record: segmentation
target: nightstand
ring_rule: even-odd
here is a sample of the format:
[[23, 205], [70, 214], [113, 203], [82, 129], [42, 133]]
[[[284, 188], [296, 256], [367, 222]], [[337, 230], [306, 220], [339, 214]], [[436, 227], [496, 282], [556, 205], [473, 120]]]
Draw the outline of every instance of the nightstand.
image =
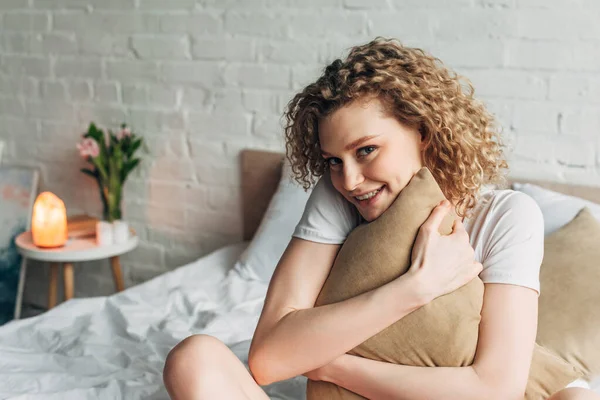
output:
[[[103, 259], [109, 259], [117, 292], [124, 290], [124, 285], [119, 256], [133, 250], [139, 244], [139, 239], [132, 229], [130, 238], [126, 243], [100, 246], [96, 242], [95, 237], [69, 239], [63, 247], [47, 249], [37, 247], [33, 244], [31, 231], [25, 232], [16, 237], [16, 244], [19, 252], [24, 258], [50, 262], [50, 277], [48, 295], [48, 309], [56, 306], [59, 268], [59, 264], [63, 263], [63, 272], [65, 301], [74, 297], [74, 280], [73, 263]], [[18, 309], [20, 310], [21, 298], [17, 299]], [[23, 281], [25, 277], [21, 276]]]

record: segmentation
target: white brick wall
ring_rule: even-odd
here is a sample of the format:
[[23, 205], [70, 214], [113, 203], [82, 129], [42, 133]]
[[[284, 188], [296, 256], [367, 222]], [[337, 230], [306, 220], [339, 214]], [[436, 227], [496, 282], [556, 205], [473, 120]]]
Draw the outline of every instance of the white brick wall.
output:
[[[192, 260], [224, 244], [241, 240], [240, 196], [237, 157], [239, 150], [248, 147], [283, 150], [280, 114], [294, 92], [313, 80], [326, 63], [343, 54], [349, 46], [365, 42], [378, 35], [395, 36], [407, 43], [430, 51], [473, 81], [477, 93], [497, 116], [511, 148], [511, 175], [600, 186], [600, 24], [600, 1], [594, 0], [76, 0], [0, 0], [0, 139], [6, 141], [5, 162], [40, 167], [43, 188], [61, 195], [70, 211], [85, 211], [97, 215], [101, 208], [95, 183], [78, 171], [82, 165], [74, 145], [90, 121], [115, 128], [124, 120], [146, 137], [151, 152], [126, 184], [125, 214], [142, 239], [138, 250], [122, 258], [128, 285], [133, 285]], [[113, 288], [108, 266], [103, 261], [76, 266], [76, 295], [83, 296], [112, 293]], [[46, 267], [32, 263], [26, 287], [26, 300], [46, 304]]]

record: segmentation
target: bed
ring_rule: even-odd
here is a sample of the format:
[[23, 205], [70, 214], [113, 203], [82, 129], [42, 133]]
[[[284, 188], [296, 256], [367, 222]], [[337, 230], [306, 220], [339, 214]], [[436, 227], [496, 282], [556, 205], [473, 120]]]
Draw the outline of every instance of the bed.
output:
[[[246, 365], [250, 340], [260, 314], [267, 288], [267, 283], [244, 278], [232, 267], [255, 233], [280, 180], [282, 154], [255, 150], [246, 150], [240, 153], [244, 222], [243, 241], [223, 247], [193, 262], [112, 296], [70, 300], [37, 317], [12, 322], [0, 328], [0, 399], [169, 399], [162, 383], [162, 371], [165, 358], [172, 347], [189, 335], [203, 333], [219, 337]], [[271, 399], [305, 399], [306, 377], [297, 377], [265, 387]], [[600, 188], [593, 188], [535, 182], [547, 187], [600, 203]], [[600, 380], [592, 382], [592, 387], [600, 394]]]

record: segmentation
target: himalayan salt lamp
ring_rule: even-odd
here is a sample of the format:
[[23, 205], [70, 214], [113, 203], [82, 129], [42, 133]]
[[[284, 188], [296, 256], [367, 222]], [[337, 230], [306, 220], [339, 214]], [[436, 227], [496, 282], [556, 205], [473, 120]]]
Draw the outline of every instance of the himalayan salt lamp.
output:
[[66, 242], [68, 236], [67, 225], [66, 209], [63, 201], [51, 192], [44, 192], [39, 195], [34, 203], [32, 221], [32, 235], [34, 244], [39, 247], [48, 248], [63, 246]]

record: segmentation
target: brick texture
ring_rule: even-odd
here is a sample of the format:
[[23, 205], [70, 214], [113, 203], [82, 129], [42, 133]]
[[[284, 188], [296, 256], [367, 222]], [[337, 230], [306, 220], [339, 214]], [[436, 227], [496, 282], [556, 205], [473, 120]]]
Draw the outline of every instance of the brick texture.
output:
[[[315, 78], [327, 62], [345, 54], [350, 46], [368, 41], [377, 35], [394, 36], [410, 45], [426, 49], [473, 82], [476, 94], [498, 118], [510, 150], [511, 175], [600, 186], [600, 24], [600, 8], [597, 1], [539, 0], [281, 0], [1, 0], [0, 5], [0, 139], [5, 142], [3, 163], [34, 166], [41, 170], [41, 190], [51, 190], [64, 199], [70, 212], [101, 213], [96, 184], [78, 171], [84, 165], [74, 146], [90, 121], [114, 129], [123, 121], [145, 136], [150, 152], [125, 186], [125, 215], [142, 239], [139, 248], [122, 259], [128, 287], [198, 258], [219, 246], [241, 240], [240, 189], [237, 161], [238, 150], [248, 147], [283, 150], [280, 114], [292, 95]], [[76, 267], [76, 296], [110, 295], [114, 290], [107, 261]], [[46, 301], [47, 268], [33, 264], [26, 285], [26, 300], [43, 305]]]

